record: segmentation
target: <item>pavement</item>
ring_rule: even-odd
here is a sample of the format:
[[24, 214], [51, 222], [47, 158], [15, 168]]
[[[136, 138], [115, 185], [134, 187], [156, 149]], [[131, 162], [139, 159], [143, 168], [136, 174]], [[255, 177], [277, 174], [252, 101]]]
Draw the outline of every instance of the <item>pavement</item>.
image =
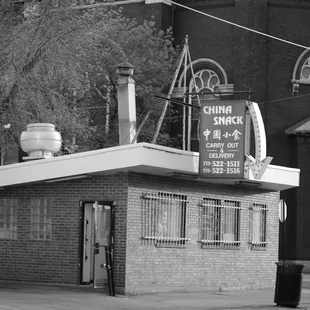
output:
[[[141, 309], [145, 310], [172, 309], [186, 310], [190, 309], [211, 309], [215, 310], [226, 309], [248, 309], [252, 310], [259, 309], [269, 310], [282, 309], [292, 309], [285, 307], [277, 307], [274, 301], [274, 289], [265, 290], [223, 292], [184, 293], [166, 293], [132, 296], [119, 295], [115, 297], [109, 296], [107, 290], [97, 290], [72, 286], [56, 286], [2, 281], [0, 284], [0, 310], [97, 310], [112, 310], [121, 309], [136, 310]], [[303, 287], [301, 295], [301, 299], [298, 309], [310, 309], [310, 275], [303, 275]]]

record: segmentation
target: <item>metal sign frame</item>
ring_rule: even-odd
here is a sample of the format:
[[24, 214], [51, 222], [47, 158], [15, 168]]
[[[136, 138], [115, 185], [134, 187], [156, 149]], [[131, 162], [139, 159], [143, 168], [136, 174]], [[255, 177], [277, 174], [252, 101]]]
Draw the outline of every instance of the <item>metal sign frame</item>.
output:
[[199, 176], [202, 178], [223, 178], [228, 179], [235, 178], [239, 179], [244, 178], [245, 144], [245, 134], [246, 104], [245, 100], [237, 100], [239, 101], [228, 100], [222, 101], [218, 100], [202, 100], [200, 123], [200, 147]]

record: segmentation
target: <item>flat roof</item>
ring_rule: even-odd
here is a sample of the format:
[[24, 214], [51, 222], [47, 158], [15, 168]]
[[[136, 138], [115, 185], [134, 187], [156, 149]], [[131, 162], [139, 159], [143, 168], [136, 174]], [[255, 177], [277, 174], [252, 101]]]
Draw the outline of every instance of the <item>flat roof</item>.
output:
[[204, 179], [198, 178], [199, 158], [199, 153], [180, 150], [148, 143], [137, 143], [133, 144], [102, 149], [44, 159], [33, 160], [9, 165], [0, 166], [0, 187], [19, 185], [37, 182], [54, 182], [79, 178], [82, 178], [93, 175], [105, 175], [122, 172], [134, 172], [188, 179], [195, 179], [201, 182], [212, 183], [230, 184], [233, 185], [237, 182], [241, 181], [245, 182], [249, 185], [258, 186], [263, 189], [279, 191], [299, 186], [299, 169], [270, 165], [268, 167], [260, 180], [256, 180], [251, 172], [248, 179]]

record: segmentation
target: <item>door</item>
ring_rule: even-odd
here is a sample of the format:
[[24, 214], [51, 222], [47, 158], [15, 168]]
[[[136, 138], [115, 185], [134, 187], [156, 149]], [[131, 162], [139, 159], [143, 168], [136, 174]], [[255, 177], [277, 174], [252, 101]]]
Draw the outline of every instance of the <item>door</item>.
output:
[[82, 264], [82, 275], [81, 284], [89, 284], [93, 283], [93, 246], [94, 242], [93, 213], [93, 203], [85, 203], [83, 207], [84, 216], [83, 221], [83, 240], [82, 244], [83, 248], [83, 252], [81, 266]]
[[107, 285], [107, 273], [105, 267], [106, 262], [105, 253], [105, 246], [110, 245], [111, 227], [111, 213], [112, 203], [96, 202], [84, 203], [83, 238], [82, 247], [83, 245], [82, 266], [82, 278], [81, 280], [82, 284], [92, 284], [94, 288], [98, 288]]
[[95, 238], [94, 248], [95, 255], [94, 256], [94, 288], [101, 287], [107, 284], [107, 273], [104, 267], [106, 263], [105, 246], [109, 245], [110, 233], [111, 223], [110, 218], [111, 220], [111, 206], [109, 205], [102, 204], [95, 202], [93, 206], [94, 208], [94, 220], [95, 218], [94, 229], [95, 233], [94, 234]]

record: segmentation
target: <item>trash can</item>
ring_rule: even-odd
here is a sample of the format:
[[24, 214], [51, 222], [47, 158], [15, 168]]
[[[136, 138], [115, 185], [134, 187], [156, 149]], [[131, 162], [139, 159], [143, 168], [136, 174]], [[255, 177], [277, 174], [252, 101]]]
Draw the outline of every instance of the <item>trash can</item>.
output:
[[276, 263], [277, 267], [276, 281], [275, 294], [274, 302], [279, 306], [284, 306], [293, 308], [297, 307], [300, 301], [302, 285], [302, 271], [305, 265], [296, 263], [291, 263], [279, 262]]

